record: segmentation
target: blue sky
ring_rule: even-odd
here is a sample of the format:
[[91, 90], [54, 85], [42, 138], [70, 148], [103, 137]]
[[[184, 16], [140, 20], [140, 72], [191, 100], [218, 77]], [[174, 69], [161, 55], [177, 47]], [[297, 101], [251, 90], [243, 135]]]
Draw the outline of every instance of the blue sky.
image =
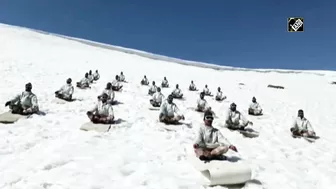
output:
[[[0, 22], [8, 24], [17, 25], [92, 40], [125, 47], [132, 48], [173, 57], [230, 66], [253, 68], [309, 69], [323, 69], [336, 70], [336, 63], [335, 59], [336, 51], [336, 1], [326, 0], [239, 0], [231, 1], [217, 0], [82, 0], [0, 0]], [[304, 33], [287, 33], [287, 17], [296, 16], [304, 17]]]

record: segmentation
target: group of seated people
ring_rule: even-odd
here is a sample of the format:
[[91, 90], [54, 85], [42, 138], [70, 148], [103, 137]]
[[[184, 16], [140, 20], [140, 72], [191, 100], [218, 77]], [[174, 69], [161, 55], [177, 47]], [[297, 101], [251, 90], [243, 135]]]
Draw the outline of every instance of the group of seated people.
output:
[[[115, 95], [114, 91], [118, 91], [122, 88], [122, 84], [119, 82], [125, 82], [125, 77], [122, 71], [119, 77], [117, 74], [114, 81], [107, 83], [106, 87], [100, 96], [98, 96], [98, 103], [93, 109], [87, 112], [87, 115], [93, 123], [98, 123], [109, 124], [113, 122], [114, 118], [113, 108], [112, 106], [114, 101]], [[185, 119], [183, 114], [181, 114], [177, 106], [173, 101], [174, 98], [182, 98], [183, 95], [178, 84], [171, 94], [164, 100], [165, 96], [161, 92], [161, 88], [155, 86], [155, 82], [153, 81], [148, 93], [154, 97], [150, 100], [150, 104], [155, 107], [160, 107], [159, 120], [168, 124], [175, 124]], [[29, 115], [36, 113], [39, 111], [38, 101], [36, 96], [32, 91], [32, 84], [28, 82], [25, 86], [25, 91], [17, 95], [11, 100], [6, 102], [4, 106], [8, 106], [13, 114]], [[233, 103], [229, 107], [225, 120], [225, 127], [235, 130], [244, 130], [249, 125], [253, 125], [253, 123], [244, 116], [236, 109], [237, 105]], [[315, 133], [309, 121], [304, 116], [303, 110], [299, 110], [297, 118], [294, 121], [293, 125], [290, 130], [293, 135], [306, 136], [315, 136]], [[214, 116], [214, 114], [204, 97], [211, 94], [206, 84], [204, 91], [200, 93], [200, 97], [197, 101], [197, 111], [204, 112], [209, 116], [204, 117], [205, 121], [212, 119], [210, 115]], [[65, 85], [55, 92], [56, 99], [57, 98], [69, 101], [73, 100], [74, 87], [72, 85], [72, 79], [68, 78]], [[254, 96], [248, 110], [248, 115], [262, 115], [262, 109]], [[90, 69], [89, 73], [85, 73], [85, 78], [81, 80], [80, 84], [86, 83], [89, 87], [90, 83], [99, 79], [98, 69], [93, 75]], [[218, 100], [227, 98], [222, 93], [221, 88], [219, 87], [215, 99]], [[192, 80], [189, 90], [196, 91], [196, 87]], [[164, 86], [169, 86], [168, 82], [164, 76], [164, 81], [167, 81]], [[145, 84], [149, 82], [145, 80], [141, 84]], [[221, 150], [218, 147], [217, 151], [222, 151], [223, 149]], [[211, 154], [216, 152], [215, 151], [210, 153]]]
[[[166, 77], [165, 76], [161, 84], [162, 89], [163, 88], [168, 88], [169, 86], [169, 85], [168, 81]], [[141, 82], [141, 85], [149, 85], [149, 82], [146, 75], [143, 76], [145, 77], [141, 80], [140, 84]], [[153, 80], [152, 84], [154, 82], [155, 83]]]
[[76, 83], [76, 86], [81, 89], [83, 89], [90, 88], [90, 84], [91, 84], [95, 81], [99, 80], [100, 76], [100, 73], [99, 75], [98, 70], [94, 71], [96, 72], [92, 74], [92, 70], [88, 70], [90, 71], [87, 73], [85, 73], [85, 75], [83, 79]]

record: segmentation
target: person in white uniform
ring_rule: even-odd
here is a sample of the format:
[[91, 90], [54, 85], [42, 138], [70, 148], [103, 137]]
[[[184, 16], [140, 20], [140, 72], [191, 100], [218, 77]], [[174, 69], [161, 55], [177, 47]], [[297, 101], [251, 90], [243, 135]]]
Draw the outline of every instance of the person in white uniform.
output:
[[174, 102], [173, 104], [173, 96], [171, 95], [169, 95], [166, 101], [163, 102], [160, 108], [160, 112], [159, 117], [160, 122], [163, 122], [169, 124], [175, 124], [179, 122], [180, 120], [184, 120], [184, 117], [180, 112], [178, 108]]
[[257, 101], [255, 97], [253, 97], [252, 100], [252, 102], [249, 107], [248, 111], [249, 115], [262, 115], [262, 109], [258, 102]]
[[304, 111], [300, 109], [299, 111], [298, 109], [298, 115], [293, 122], [292, 126], [290, 130], [292, 133], [294, 135], [308, 137], [312, 137], [316, 136], [316, 134], [311, 124], [307, 118], [305, 118], [304, 113]]
[[9, 106], [9, 108], [13, 114], [30, 115], [36, 113], [38, 113], [39, 109], [38, 101], [36, 96], [33, 92], [32, 94], [32, 85], [30, 82], [25, 85], [25, 91], [15, 96], [12, 100], [8, 101], [5, 103], [5, 107], [8, 106]]
[[160, 107], [164, 98], [164, 96], [161, 92], [161, 88], [159, 87], [158, 86], [157, 91], [153, 96], [154, 97], [150, 100], [150, 104], [151, 103], [153, 107]]
[[225, 127], [226, 127], [232, 130], [244, 130], [249, 124], [252, 125], [254, 124], [250, 121], [236, 109], [236, 104], [234, 103], [233, 102], [230, 106], [230, 107], [225, 118]]
[[103, 124], [112, 124], [114, 119], [114, 114], [113, 109], [111, 104], [107, 103], [108, 96], [105, 92], [101, 97], [101, 99], [93, 109], [87, 112], [87, 115], [92, 122], [96, 124], [100, 123]]
[[69, 78], [66, 80], [66, 84], [62, 86], [59, 90], [55, 91], [55, 97], [61, 99], [68, 101], [71, 101], [72, 100], [72, 96], [74, 92], [74, 88], [72, 84], [72, 80], [73, 79]]
[[203, 117], [204, 124], [201, 125], [198, 131], [194, 145], [193, 145], [196, 156], [201, 160], [205, 161], [216, 160], [224, 160], [227, 158], [223, 155], [230, 149], [234, 151], [237, 152], [237, 148], [228, 141], [216, 127], [215, 129], [212, 125], [214, 118], [212, 112], [208, 111], [207, 110], [204, 114], [204, 119]]

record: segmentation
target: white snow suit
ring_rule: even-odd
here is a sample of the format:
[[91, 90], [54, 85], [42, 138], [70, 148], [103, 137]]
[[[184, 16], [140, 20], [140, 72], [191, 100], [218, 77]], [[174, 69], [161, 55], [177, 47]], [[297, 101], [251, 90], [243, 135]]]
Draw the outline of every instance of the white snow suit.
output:
[[178, 97], [182, 95], [181, 90], [182, 89], [177, 88], [175, 89], [174, 89], [172, 93], [173, 95]]
[[99, 115], [103, 116], [107, 116], [109, 120], [114, 118], [114, 112], [111, 104], [107, 103], [108, 102], [104, 103], [102, 101], [98, 101], [98, 102], [95, 106], [91, 111], [92, 112]]
[[249, 111], [251, 111], [256, 115], [260, 114], [262, 111], [261, 107], [260, 107], [259, 103], [255, 102], [256, 103], [252, 102], [249, 107]]
[[300, 117], [297, 117], [293, 122], [292, 128], [298, 129], [299, 132], [303, 131], [304, 132], [314, 132], [314, 131], [309, 121], [305, 117], [301, 119]]
[[237, 111], [231, 111], [231, 109], [229, 109], [225, 118], [225, 127], [234, 128], [238, 128], [242, 126], [247, 126], [248, 122], [248, 121], [240, 112], [236, 110]]
[[147, 78], [143, 78], [141, 82], [141, 83], [146, 84], [147, 84], [148, 86], [149, 82]]
[[203, 92], [207, 95], [211, 94], [209, 89], [206, 87], [203, 89]]
[[201, 110], [205, 110], [205, 109], [209, 108], [207, 101], [204, 99], [199, 98], [197, 101], [197, 109]]
[[119, 81], [124, 82], [125, 80], [125, 76], [124, 75], [120, 75], [119, 77]]
[[66, 98], [68, 99], [73, 95], [74, 91], [74, 86], [73, 88], [72, 84], [66, 84], [62, 86], [58, 91], [58, 93], [62, 95]]
[[119, 81], [115, 80], [111, 83], [113, 85], [111, 86], [118, 88], [122, 86]]
[[218, 99], [224, 99], [227, 97], [225, 96], [224, 96], [222, 91], [221, 91], [217, 92], [217, 93], [215, 98]]
[[196, 87], [194, 83], [191, 83], [189, 87], [190, 90], [196, 90]]
[[170, 105], [166, 99], [162, 104], [160, 110], [160, 114], [161, 114], [167, 117], [172, 117], [179, 116], [181, 115], [178, 108], [175, 103], [171, 103]]
[[162, 86], [167, 86], [168, 84], [168, 80], [163, 80], [162, 82]]
[[93, 74], [94, 80], [98, 80], [100, 78], [100, 74], [96, 72], [94, 73]]
[[115, 97], [115, 93], [112, 89], [108, 90], [109, 89], [104, 89], [101, 95], [101, 97], [104, 93], [108, 95], [108, 103], [112, 103], [113, 102]]
[[207, 126], [203, 124], [199, 127], [199, 130], [197, 134], [197, 138], [196, 139], [195, 144], [198, 144], [200, 148], [214, 149], [220, 146], [224, 146], [228, 147], [231, 145], [230, 143], [222, 134], [218, 129], [211, 126]]
[[32, 112], [37, 112], [39, 109], [38, 102], [37, 98], [35, 94], [31, 92], [30, 92], [25, 91], [20, 94], [16, 95], [11, 101], [12, 104], [14, 105], [18, 105], [25, 109], [31, 108], [32, 110]]
[[91, 81], [87, 78], [85, 77], [79, 82], [80, 86], [84, 87], [82, 86], [89, 86], [90, 82]]
[[164, 95], [160, 92], [156, 92], [153, 96], [152, 100], [157, 103], [161, 104], [164, 98]]
[[152, 85], [149, 89], [149, 93], [153, 94], [154, 93], [157, 91], [157, 86], [156, 85]]

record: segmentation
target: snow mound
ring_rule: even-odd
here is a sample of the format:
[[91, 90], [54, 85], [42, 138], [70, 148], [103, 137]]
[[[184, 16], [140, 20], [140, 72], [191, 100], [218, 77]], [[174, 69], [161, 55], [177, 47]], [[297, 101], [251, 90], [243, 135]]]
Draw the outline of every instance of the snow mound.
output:
[[[239, 134], [222, 129], [223, 134], [239, 149], [239, 156], [249, 161], [253, 170], [253, 178], [262, 184], [247, 184], [244, 188], [306, 188], [333, 188], [333, 182], [336, 178], [336, 152], [335, 148], [336, 138], [336, 116], [334, 95], [336, 91], [328, 82], [330, 78], [335, 76], [334, 72], [322, 72], [314, 71], [315, 74], [301, 74], [270, 72], [243, 71], [232, 69], [216, 70], [194, 66], [171, 63], [173, 59], [155, 58], [160, 56], [147, 54], [147, 58], [131, 51], [116, 47], [113, 49], [97, 45], [92, 46], [93, 41], [84, 43], [78, 39], [67, 39], [50, 34], [46, 35], [31, 30], [0, 24], [0, 71], [3, 79], [0, 83], [0, 100], [3, 104], [14, 95], [22, 91], [26, 82], [33, 82], [33, 92], [37, 95], [41, 109], [46, 115], [20, 121], [12, 125], [0, 125], [0, 189], [42, 188], [57, 189], [150, 188], [193, 189], [202, 187], [202, 177], [186, 160], [186, 145], [191, 147], [198, 125], [202, 123], [202, 115], [187, 108], [196, 105], [197, 93], [186, 91], [192, 79], [199, 89], [207, 83], [213, 93], [219, 85], [229, 99], [219, 104], [210, 98], [208, 100], [219, 119], [215, 119], [215, 125], [220, 125], [230, 102], [235, 101], [238, 109], [245, 113], [253, 95], [260, 101], [265, 113], [265, 117], [249, 117], [254, 123], [254, 128], [260, 132], [260, 137], [252, 139], [244, 138]], [[193, 121], [193, 128], [185, 128], [176, 132], [169, 132], [161, 129], [157, 122], [158, 111], [148, 111], [149, 99], [146, 87], [140, 86], [140, 81], [144, 75], [160, 84], [165, 75], [172, 86], [178, 83], [186, 96], [186, 101], [175, 101], [187, 119]], [[125, 83], [123, 92], [116, 94], [116, 99], [122, 103], [114, 106], [116, 117], [125, 120], [107, 133], [84, 132], [79, 130], [80, 126], [89, 120], [84, 113], [96, 103], [96, 97], [120, 70], [124, 72], [129, 83]], [[83, 100], [61, 105], [52, 103], [55, 91], [70, 77], [76, 82], [90, 69], [100, 71], [101, 79], [89, 90], [75, 90], [75, 96]], [[303, 109], [321, 139], [314, 143], [292, 138], [289, 133], [289, 128], [298, 109]], [[270, 84], [285, 86], [285, 90], [277, 90], [266, 87]], [[166, 96], [171, 92], [172, 88], [162, 90]], [[0, 112], [8, 111], [4, 106], [0, 106]], [[312, 73], [303, 71], [299, 73]]]

